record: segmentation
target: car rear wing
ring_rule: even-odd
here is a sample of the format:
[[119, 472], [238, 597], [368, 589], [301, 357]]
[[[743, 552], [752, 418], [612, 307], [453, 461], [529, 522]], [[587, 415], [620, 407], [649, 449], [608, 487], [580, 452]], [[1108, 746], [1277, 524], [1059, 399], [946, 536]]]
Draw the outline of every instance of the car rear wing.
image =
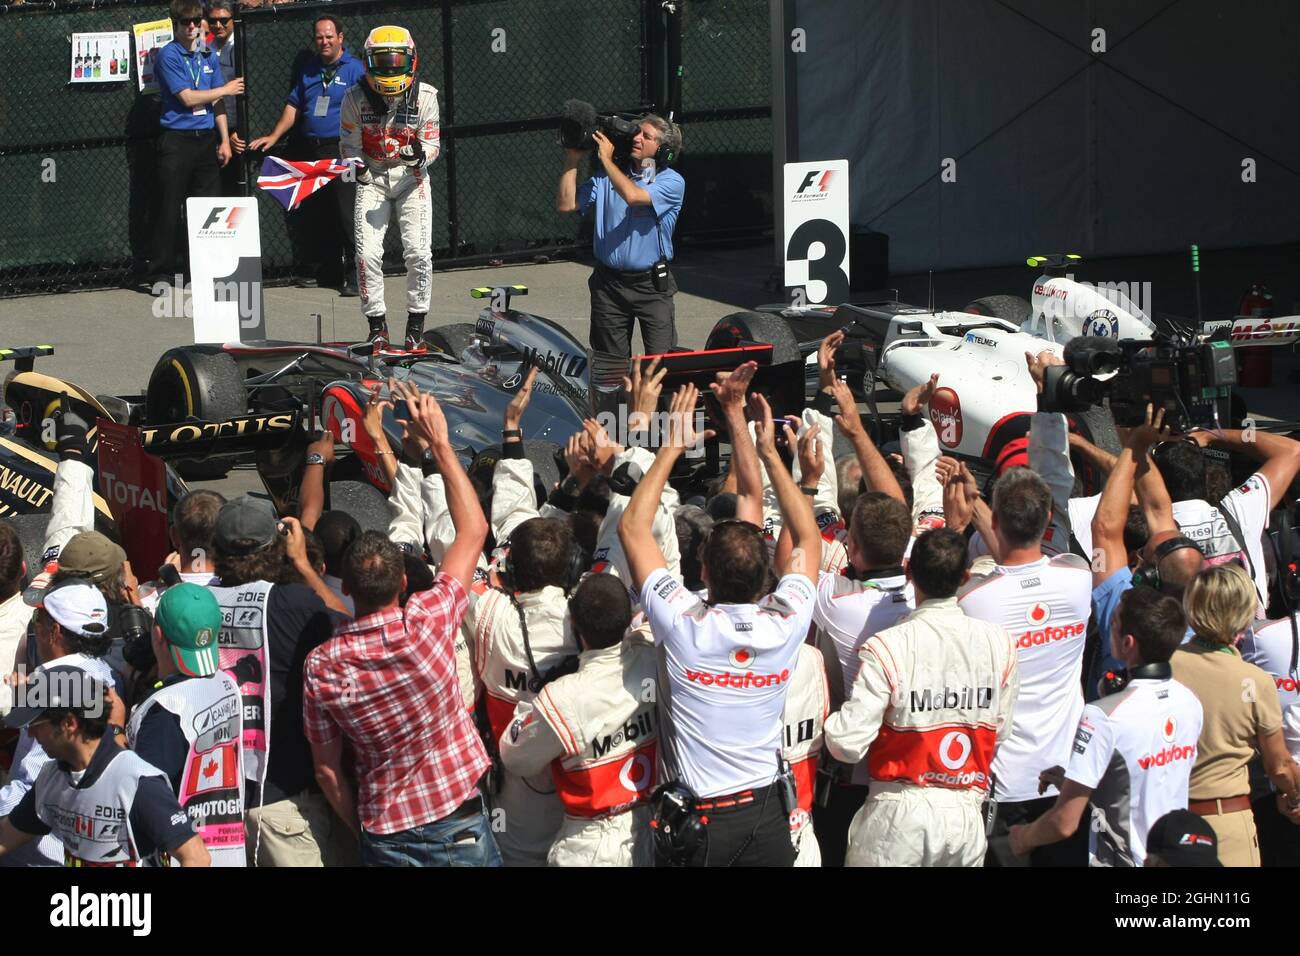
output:
[[0, 362], [14, 362], [15, 371], [26, 372], [34, 370], [35, 358], [48, 356], [54, 354], [54, 347], [50, 345], [37, 345], [8, 348], [0, 348]]

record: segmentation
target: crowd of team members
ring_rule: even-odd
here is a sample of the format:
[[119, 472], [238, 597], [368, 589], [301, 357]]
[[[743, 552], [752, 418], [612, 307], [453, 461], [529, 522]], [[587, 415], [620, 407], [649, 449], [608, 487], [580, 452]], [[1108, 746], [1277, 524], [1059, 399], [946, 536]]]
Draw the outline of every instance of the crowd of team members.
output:
[[[94, 530], [85, 428], [64, 420], [45, 568], [30, 581], [14, 529], [0, 522], [0, 653], [7, 672], [6, 725], [20, 729], [0, 804], [0, 863], [243, 865], [1136, 865], [1295, 862], [1300, 841], [1300, 708], [1296, 707], [1295, 620], [1265, 615], [1290, 572], [1271, 563], [1263, 532], [1272, 509], [1294, 506], [1300, 442], [1229, 430], [1170, 437], [1158, 411], [1109, 454], [1071, 433], [1062, 414], [1035, 412], [1022, 454], [1005, 456], [985, 495], [967, 466], [944, 455], [925, 410], [938, 378], [904, 395], [899, 453], [877, 449], [833, 363], [838, 333], [819, 349], [820, 383], [813, 405], [781, 424], [751, 385], [753, 363], [721, 376], [705, 398], [733, 453], [726, 473], [703, 499], [682, 501], [668, 480], [695, 435], [696, 388], [663, 397], [658, 363], [632, 366], [626, 448], [591, 421], [566, 443], [564, 480], [541, 488], [520, 429], [537, 370], [526, 377], [503, 422], [503, 453], [491, 473], [465, 473], [435, 399], [396, 379], [374, 393], [364, 420], [392, 489], [386, 534], [322, 506], [335, 447], [329, 435], [310, 446], [297, 517], [277, 516], [261, 501], [191, 491], [172, 511], [172, 569], [159, 581], [139, 586], [120, 546]], [[1259, 469], [1233, 491], [1201, 452], [1211, 444], [1259, 459]], [[152, 610], [152, 632], [122, 641], [131, 604]], [[1105, 482], [1099, 495], [1081, 496], [1070, 453]], [[381, 420], [390, 407], [404, 424], [404, 446], [389, 451]], [[1036, 381], [1053, 356], [1025, 356]], [[837, 431], [853, 451], [834, 458]]]

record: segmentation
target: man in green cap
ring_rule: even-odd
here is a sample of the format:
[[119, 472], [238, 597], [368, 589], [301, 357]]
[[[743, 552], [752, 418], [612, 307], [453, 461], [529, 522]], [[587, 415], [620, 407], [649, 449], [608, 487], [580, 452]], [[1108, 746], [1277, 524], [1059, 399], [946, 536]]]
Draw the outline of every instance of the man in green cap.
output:
[[213, 866], [245, 866], [244, 732], [241, 697], [234, 679], [218, 667], [217, 639], [222, 625], [222, 612], [211, 590], [192, 583], [181, 583], [166, 590], [157, 606], [152, 645], [159, 675], [153, 694], [135, 709], [127, 729], [129, 744], [137, 754], [166, 774], [181, 806], [188, 813], [211, 855]]

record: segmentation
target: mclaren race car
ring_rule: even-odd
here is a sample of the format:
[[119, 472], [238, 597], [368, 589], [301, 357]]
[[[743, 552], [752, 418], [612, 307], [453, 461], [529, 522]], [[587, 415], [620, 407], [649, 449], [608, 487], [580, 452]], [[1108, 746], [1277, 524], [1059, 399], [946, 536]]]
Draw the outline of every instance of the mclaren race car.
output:
[[[34, 369], [36, 359], [53, 352], [48, 346], [0, 350], [0, 358], [15, 362], [5, 382], [6, 434], [0, 437], [0, 517], [16, 518], [29, 553], [38, 549], [48, 515], [57, 464], [51, 419], [61, 404], [91, 422], [102, 419], [137, 428], [142, 450], [166, 462], [166, 509], [186, 488], [185, 479], [219, 479], [237, 464], [254, 466], [269, 496], [281, 512], [292, 512], [303, 471], [306, 445], [318, 431], [327, 430], [352, 452], [340, 456], [330, 476], [330, 506], [348, 509], [367, 527], [388, 527], [388, 482], [361, 421], [372, 389], [391, 377], [410, 381], [439, 399], [461, 459], [474, 470], [492, 465], [498, 457], [502, 415], [532, 364], [541, 370], [522, 424], [540, 487], [559, 481], [561, 444], [581, 428], [584, 418], [608, 414], [615, 423], [628, 360], [590, 354], [569, 332], [547, 318], [512, 309], [512, 299], [528, 294], [523, 286], [472, 289], [471, 296], [487, 301], [476, 322], [447, 325], [427, 331], [420, 351], [375, 351], [370, 344], [257, 341], [179, 347], [161, 355], [142, 394], [126, 396], [99, 395]], [[786, 356], [778, 367], [770, 342], [747, 342], [737, 346], [671, 354], [663, 359], [670, 372], [666, 392], [680, 381], [711, 382], [716, 374], [753, 359], [761, 366], [756, 381], [782, 410], [796, 411], [803, 399], [801, 355]], [[717, 443], [674, 480], [691, 486], [718, 472]], [[390, 409], [383, 422], [390, 448], [400, 448], [402, 430]], [[112, 502], [96, 497], [100, 524], [112, 525]], [[98, 435], [91, 431], [92, 451], [98, 447]]]

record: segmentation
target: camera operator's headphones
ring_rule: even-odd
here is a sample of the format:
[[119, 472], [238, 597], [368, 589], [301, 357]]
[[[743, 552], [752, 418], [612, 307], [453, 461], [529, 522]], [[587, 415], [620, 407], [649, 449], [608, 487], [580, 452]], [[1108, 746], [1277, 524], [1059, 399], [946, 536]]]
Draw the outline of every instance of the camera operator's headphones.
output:
[[1168, 539], [1157, 546], [1153, 555], [1153, 561], [1151, 565], [1138, 568], [1133, 574], [1133, 585], [1150, 587], [1156, 590], [1161, 590], [1161, 581], [1159, 571], [1159, 567], [1162, 561], [1170, 555], [1177, 551], [1189, 548], [1201, 551], [1200, 546], [1193, 540], [1184, 536], [1177, 536]]

